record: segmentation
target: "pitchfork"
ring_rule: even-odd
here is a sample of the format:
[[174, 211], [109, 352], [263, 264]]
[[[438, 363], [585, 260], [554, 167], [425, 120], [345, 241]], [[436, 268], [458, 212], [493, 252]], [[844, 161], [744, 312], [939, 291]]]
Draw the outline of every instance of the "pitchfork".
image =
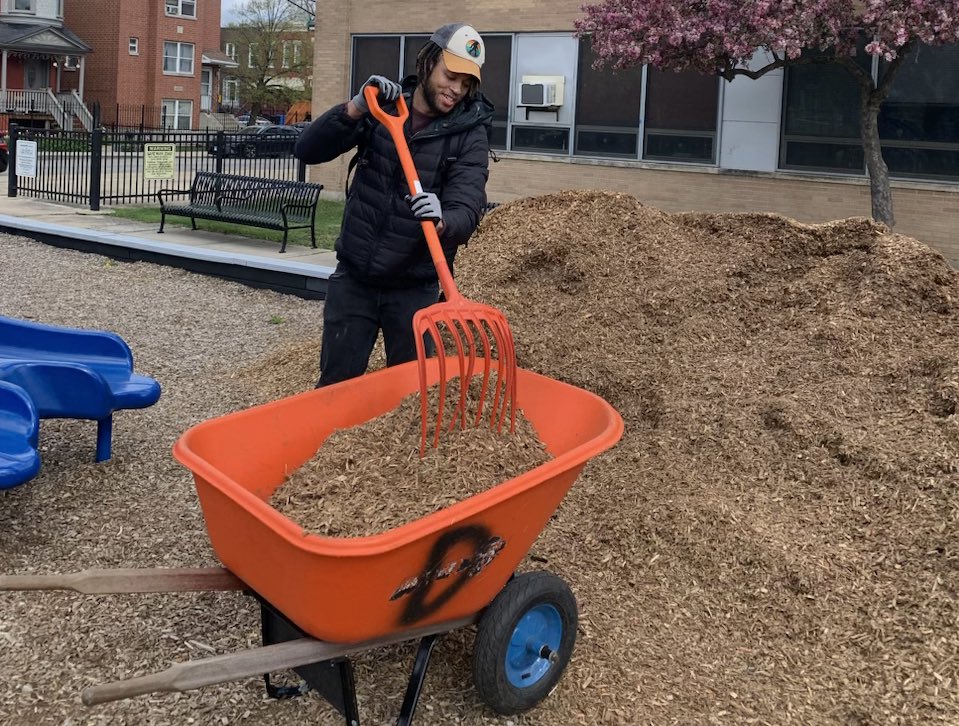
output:
[[[442, 425], [447, 385], [447, 357], [441, 330], [447, 330], [455, 349], [460, 381], [459, 402], [451, 417], [450, 431], [459, 420], [460, 428], [466, 428], [467, 393], [476, 368], [477, 360], [482, 349], [483, 374], [473, 426], [479, 425], [482, 420], [494, 361], [492, 352], [496, 353], [496, 382], [490, 409], [490, 426], [501, 432], [508, 414], [511, 432], [515, 428], [516, 358], [512, 334], [504, 314], [496, 308], [464, 298], [457, 289], [445, 257], [434, 222], [426, 220], [421, 223], [431, 257], [436, 268], [445, 300], [422, 309], [414, 315], [413, 324], [418, 363], [422, 421], [420, 456], [424, 455], [428, 437], [429, 412], [427, 388], [427, 351], [425, 343], [427, 333], [435, 343], [439, 369], [439, 388], [438, 411], [432, 447], [438, 446]], [[423, 191], [404, 133], [404, 124], [409, 114], [405, 99], [401, 94], [396, 102], [397, 116], [386, 112], [378, 104], [376, 86], [367, 86], [363, 91], [371, 113], [389, 132], [394, 142], [411, 194], [417, 194]]]

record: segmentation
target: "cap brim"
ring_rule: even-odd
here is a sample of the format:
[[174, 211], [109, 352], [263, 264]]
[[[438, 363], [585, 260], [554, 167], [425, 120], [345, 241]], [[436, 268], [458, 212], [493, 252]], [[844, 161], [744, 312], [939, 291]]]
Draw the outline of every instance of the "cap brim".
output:
[[446, 67], [451, 71], [457, 73], [462, 73], [471, 75], [481, 81], [481, 73], [479, 65], [472, 61], [468, 60], [456, 55], [445, 49], [443, 49], [443, 56]]

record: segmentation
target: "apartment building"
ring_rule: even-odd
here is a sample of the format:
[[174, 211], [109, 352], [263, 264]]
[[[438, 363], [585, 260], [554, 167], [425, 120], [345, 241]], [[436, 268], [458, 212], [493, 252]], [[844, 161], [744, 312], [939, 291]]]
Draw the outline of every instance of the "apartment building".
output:
[[245, 90], [251, 83], [267, 81], [268, 85], [286, 88], [290, 93], [280, 95], [292, 97], [293, 103], [265, 104], [261, 112], [290, 123], [302, 118], [291, 119], [288, 112], [297, 99], [310, 97], [313, 71], [312, 66], [314, 35], [312, 29], [285, 29], [274, 34], [236, 26], [226, 26], [221, 29], [221, 46], [224, 54], [236, 62], [238, 66], [223, 73], [222, 92], [222, 108], [239, 113], [249, 110], [252, 102]]
[[[488, 192], [494, 202], [578, 187], [630, 192], [646, 203], [669, 211], [778, 212], [808, 223], [871, 214], [870, 196], [858, 134], [858, 92], [851, 79], [836, 67], [815, 65], [775, 71], [756, 81], [741, 77], [730, 83], [716, 77], [636, 68], [621, 72], [593, 69], [589, 46], [572, 31], [582, 3], [574, 0], [496, 0], [485, 3], [397, 3], [378, 0], [354, 0], [348, 5], [317, 3], [314, 75], [313, 116], [349, 98], [372, 72], [396, 78], [412, 71], [415, 55], [435, 27], [449, 21], [469, 22], [479, 30], [488, 45], [482, 89], [496, 107], [493, 143], [500, 161], [491, 165]], [[959, 46], [922, 47], [900, 74], [882, 113], [881, 123], [884, 152], [891, 174], [898, 231], [918, 238], [959, 260], [959, 241], [952, 230], [959, 211], [959, 55]], [[346, 159], [311, 169], [311, 177], [331, 190], [343, 189]], [[868, 57], [863, 62], [875, 72], [877, 63]]]
[[137, 110], [151, 114], [151, 124], [173, 129], [192, 129], [214, 124], [205, 123], [217, 109], [223, 70], [235, 67], [235, 62], [220, 51], [220, 0], [64, 0], [64, 23], [83, 37], [92, 49], [86, 61], [85, 97], [99, 106], [101, 123], [123, 125], [136, 117]]
[[92, 118], [82, 99], [85, 79], [85, 59], [92, 49], [77, 31], [65, 23], [64, 0], [0, 0], [0, 114], [0, 130], [5, 132], [7, 123], [14, 122], [24, 126], [73, 128], [77, 122], [90, 129]]

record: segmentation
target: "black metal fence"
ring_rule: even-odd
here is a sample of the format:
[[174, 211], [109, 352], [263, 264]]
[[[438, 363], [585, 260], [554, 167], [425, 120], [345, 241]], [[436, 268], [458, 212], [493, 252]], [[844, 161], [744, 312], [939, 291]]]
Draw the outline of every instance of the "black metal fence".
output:
[[[160, 189], [180, 189], [185, 197], [198, 170], [275, 179], [306, 180], [306, 168], [291, 155], [295, 136], [256, 141], [244, 132], [182, 131], [123, 131], [98, 128], [91, 132], [54, 129], [27, 129], [10, 124], [9, 145], [8, 197], [22, 195], [84, 205], [95, 211], [103, 205], [155, 204]], [[167, 162], [157, 179], [157, 169], [144, 154], [146, 144], [164, 144]], [[17, 162], [18, 153], [22, 154], [21, 163]], [[24, 148], [23, 141], [32, 142]]]

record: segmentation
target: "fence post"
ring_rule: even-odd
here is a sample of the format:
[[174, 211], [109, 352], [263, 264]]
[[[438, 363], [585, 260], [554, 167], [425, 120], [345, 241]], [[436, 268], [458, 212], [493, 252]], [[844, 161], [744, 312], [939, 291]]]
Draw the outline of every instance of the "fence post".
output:
[[219, 174], [223, 171], [224, 148], [225, 138], [225, 134], [223, 130], [219, 130], [216, 132], [215, 143], [216, 152], [215, 161], [215, 172]]
[[97, 127], [92, 131], [91, 136], [90, 175], [90, 207], [91, 211], [99, 211], [101, 198], [102, 158], [102, 153], [103, 131], [102, 127]]
[[12, 122], [9, 127], [8, 164], [7, 175], [8, 173], [8, 197], [17, 197], [16, 154], [18, 131], [18, 125]]

